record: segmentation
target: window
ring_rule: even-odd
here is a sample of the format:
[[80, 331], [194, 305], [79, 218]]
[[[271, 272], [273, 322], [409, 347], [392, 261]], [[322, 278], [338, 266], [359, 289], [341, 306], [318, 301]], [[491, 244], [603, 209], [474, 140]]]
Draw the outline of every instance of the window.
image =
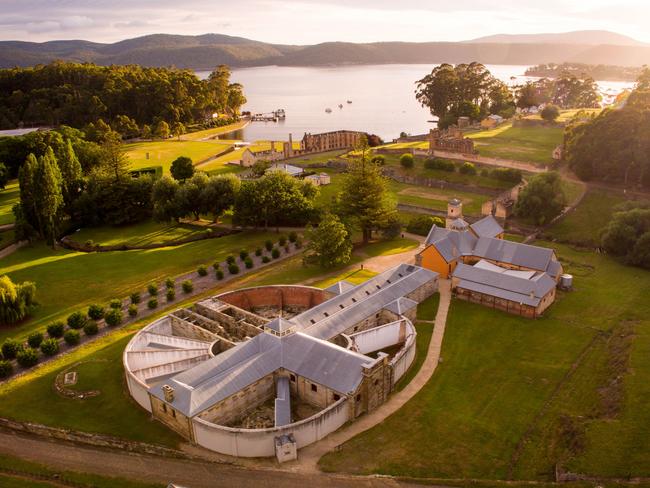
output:
[[379, 380], [377, 379], [374, 380], [374, 384], [376, 387], [379, 383]]
[[340, 399], [340, 395], [336, 394], [333, 394], [333, 399], [334, 401], [338, 401]]
[[174, 409], [172, 409], [172, 415], [175, 419], [176, 417], [176, 413]]
[[357, 402], [361, 401], [361, 394], [357, 394], [356, 399]]
[[290, 380], [291, 382], [295, 382], [296, 380], [296, 378], [294, 374], [290, 374]]
[[167, 408], [166, 404], [163, 403], [162, 408], [163, 412], [166, 413], [167, 413]]
[[316, 392], [318, 391], [317, 386], [316, 384], [311, 384], [311, 391]]
[[328, 317], [329, 316], [328, 312], [325, 312], [323, 313], [325, 317]]

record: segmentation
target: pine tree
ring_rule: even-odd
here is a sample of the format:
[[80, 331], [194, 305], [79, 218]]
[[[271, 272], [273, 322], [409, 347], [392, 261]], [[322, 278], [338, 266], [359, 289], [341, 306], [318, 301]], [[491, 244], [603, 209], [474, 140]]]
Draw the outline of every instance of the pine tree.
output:
[[49, 146], [44, 155], [38, 159], [37, 173], [35, 179], [37, 192], [36, 197], [36, 210], [38, 214], [39, 228], [39, 233], [49, 244], [53, 245], [57, 234], [63, 205], [62, 184], [62, 177], [53, 151]]
[[326, 213], [322, 218], [318, 227], [314, 228], [308, 228], [306, 233], [309, 241], [307, 248], [307, 261], [312, 260], [316, 261], [323, 267], [331, 267], [348, 263], [350, 261], [352, 250], [352, 245], [349, 233], [343, 223], [334, 215], [330, 213]]
[[80, 162], [75, 153], [70, 140], [69, 139], [60, 152], [58, 159], [58, 165], [61, 173], [62, 181], [62, 190], [65, 206], [69, 213], [74, 202], [80, 193], [82, 174], [82, 170]]

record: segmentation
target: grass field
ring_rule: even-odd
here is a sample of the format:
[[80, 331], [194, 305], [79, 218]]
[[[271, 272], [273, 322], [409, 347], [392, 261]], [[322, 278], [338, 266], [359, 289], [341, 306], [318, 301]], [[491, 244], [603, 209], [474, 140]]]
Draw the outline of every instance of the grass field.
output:
[[244, 128], [248, 123], [248, 121], [240, 121], [235, 123], [224, 126], [188, 133], [179, 137], [183, 140], [192, 141], [210, 140], [213, 139], [222, 134], [235, 131]]
[[116, 227], [109, 226], [90, 228], [83, 228], [69, 237], [82, 244], [91, 239], [95, 244], [108, 245], [125, 245], [138, 246], [154, 244], [162, 244], [173, 241], [207, 234], [211, 231], [205, 227], [186, 224], [179, 224], [161, 223], [152, 221], [132, 225]]
[[3, 259], [0, 265], [0, 275], [7, 274], [16, 282], [31, 281], [36, 282], [38, 306], [30, 319], [16, 327], [0, 329], [0, 341], [9, 336], [23, 338], [34, 330], [43, 328], [53, 320], [65, 317], [73, 311], [82, 309], [95, 302], [104, 302], [115, 297], [121, 298], [145, 288], [148, 283], [191, 271], [201, 264], [210, 264], [216, 260], [224, 260], [228, 254], [237, 253], [243, 248], [251, 250], [262, 245], [267, 238], [275, 239], [278, 235], [270, 233], [243, 232], [238, 234], [216, 239], [203, 240], [175, 247], [167, 247], [149, 250], [120, 251], [101, 253], [86, 253], [63, 250], [54, 251], [42, 244], [23, 248]]
[[616, 206], [626, 200], [626, 196], [614, 190], [590, 189], [578, 207], [563, 219], [546, 231], [547, 235], [562, 242], [572, 243], [586, 246], [595, 247], [600, 245], [600, 233], [610, 220]]
[[14, 222], [14, 217], [12, 209], [15, 204], [18, 203], [19, 197], [19, 188], [18, 183], [15, 181], [8, 184], [4, 190], [0, 190], [0, 225], [10, 224]]
[[[195, 165], [217, 155], [232, 145], [228, 143], [189, 141], [167, 140], [165, 141], [139, 142], [125, 145], [126, 156], [131, 160], [131, 169], [140, 169], [155, 166], [162, 166], [163, 170], [163, 174], [169, 174], [169, 170], [172, 162], [177, 158], [181, 156], [186, 156], [192, 159]], [[147, 153], [149, 157], [147, 160]]]
[[416, 248], [419, 246], [419, 242], [415, 240], [407, 238], [397, 238], [389, 240], [384, 240], [371, 243], [358, 250], [357, 252], [365, 256], [369, 257], [390, 255], [402, 253]]
[[466, 134], [474, 140], [475, 146], [481, 156], [496, 157], [534, 163], [544, 165], [553, 164], [552, 152], [555, 147], [563, 142], [563, 127], [512, 127], [512, 123], [506, 123], [495, 129]]
[[593, 475], [628, 477], [650, 475], [650, 411], [646, 408], [650, 390], [650, 305], [646, 297], [650, 291], [650, 273], [621, 265], [601, 255], [576, 251], [560, 245], [558, 254], [565, 259], [566, 270], [575, 275], [575, 292], [562, 294], [543, 319], [527, 320], [461, 301], [452, 302], [442, 352], [442, 361], [432, 380], [401, 410], [378, 426], [357, 437], [321, 460], [321, 466], [327, 470], [361, 473], [380, 473], [420, 477], [552, 480], [556, 463], [575, 472]]

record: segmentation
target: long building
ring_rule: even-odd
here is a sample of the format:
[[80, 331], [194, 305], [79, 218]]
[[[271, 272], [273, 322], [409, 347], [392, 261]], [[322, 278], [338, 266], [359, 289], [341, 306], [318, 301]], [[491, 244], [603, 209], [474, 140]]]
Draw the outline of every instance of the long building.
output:
[[134, 399], [155, 418], [196, 444], [229, 455], [251, 457], [276, 455], [280, 461], [295, 458], [298, 449], [319, 439], [362, 414], [373, 410], [383, 403], [413, 361], [416, 331], [413, 325], [417, 304], [437, 291], [438, 274], [420, 267], [404, 264], [380, 274], [357, 286], [342, 281], [324, 290], [301, 286], [268, 286], [233, 291], [199, 302], [191, 309], [181, 309], [145, 327], [131, 340], [124, 353], [124, 363], [129, 390]]

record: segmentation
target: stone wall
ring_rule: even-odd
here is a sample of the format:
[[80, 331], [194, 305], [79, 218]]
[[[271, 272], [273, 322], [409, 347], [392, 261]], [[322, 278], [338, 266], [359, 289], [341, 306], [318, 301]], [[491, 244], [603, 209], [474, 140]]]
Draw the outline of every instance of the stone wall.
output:
[[192, 433], [190, 419], [174, 408], [173, 406], [166, 403], [154, 396], [150, 395], [150, 397], [153, 417], [181, 435], [186, 438], [192, 440]]
[[255, 308], [260, 307], [274, 307], [281, 309], [286, 306], [304, 309], [311, 308], [323, 302], [329, 298], [329, 294], [320, 289], [303, 286], [289, 286], [281, 285], [279, 286], [268, 286], [249, 288], [226, 293], [219, 296], [219, 300], [244, 310], [251, 311]]

